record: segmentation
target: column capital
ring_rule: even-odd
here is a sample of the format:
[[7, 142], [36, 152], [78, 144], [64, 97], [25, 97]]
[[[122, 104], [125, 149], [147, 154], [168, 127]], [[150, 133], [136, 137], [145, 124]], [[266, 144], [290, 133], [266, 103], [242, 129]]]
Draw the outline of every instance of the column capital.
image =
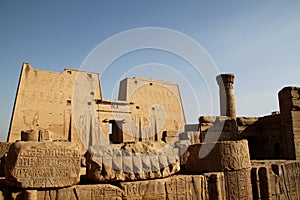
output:
[[234, 84], [234, 76], [235, 78], [234, 74], [221, 74], [216, 77], [216, 78], [218, 85], [222, 84], [223, 85], [230, 84]]

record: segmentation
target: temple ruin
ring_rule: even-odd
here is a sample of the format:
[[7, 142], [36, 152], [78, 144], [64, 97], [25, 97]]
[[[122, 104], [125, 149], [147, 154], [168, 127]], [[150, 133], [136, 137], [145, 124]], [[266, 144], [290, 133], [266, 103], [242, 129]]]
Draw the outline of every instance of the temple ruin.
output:
[[118, 100], [103, 100], [98, 73], [67, 69], [59, 73], [34, 69], [28, 63], [24, 63], [21, 72], [7, 142], [0, 142], [0, 199], [26, 199], [30, 200], [79, 199], [194, 199], [204, 200], [255, 199], [300, 199], [300, 87], [285, 87], [278, 92], [280, 111], [261, 117], [249, 117], [237, 116], [234, 92], [234, 74], [221, 74], [216, 77], [216, 83], [219, 87], [220, 101], [220, 116], [199, 116], [199, 124], [186, 124], [179, 88], [177, 84], [164, 81], [136, 77], [124, 79], [120, 82]]

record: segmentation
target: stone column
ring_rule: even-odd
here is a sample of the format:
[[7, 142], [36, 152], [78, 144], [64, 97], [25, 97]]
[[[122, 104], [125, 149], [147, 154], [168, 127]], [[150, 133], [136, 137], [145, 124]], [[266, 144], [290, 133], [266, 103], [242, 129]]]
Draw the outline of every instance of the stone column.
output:
[[220, 106], [221, 116], [227, 116], [232, 118], [236, 118], [236, 109], [234, 93], [234, 86], [233, 88], [234, 82], [234, 74], [221, 74], [216, 77], [218, 85], [219, 85], [220, 102]]

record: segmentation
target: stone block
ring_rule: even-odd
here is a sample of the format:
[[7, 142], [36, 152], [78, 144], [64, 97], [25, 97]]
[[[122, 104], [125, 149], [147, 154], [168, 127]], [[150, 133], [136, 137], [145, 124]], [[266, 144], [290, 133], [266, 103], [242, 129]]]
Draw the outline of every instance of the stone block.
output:
[[6, 185], [22, 188], [58, 188], [71, 186], [77, 184], [80, 180], [80, 169], [81, 155], [78, 149], [78, 144], [69, 142], [24, 142], [20, 141], [20, 142], [13, 143], [8, 153], [5, 168]]
[[165, 182], [167, 200], [168, 199], [174, 199], [201, 200], [208, 199], [207, 186], [207, 182], [205, 177], [201, 175], [180, 175], [171, 177], [165, 179], [166, 183]]
[[178, 153], [178, 149], [159, 141], [157, 142], [142, 142], [131, 144], [112, 144], [105, 147], [95, 146], [91, 147], [87, 155], [87, 176], [89, 180], [96, 182], [123, 181], [141, 180], [166, 177], [172, 175], [180, 170], [180, 163]]
[[249, 168], [247, 169], [242, 169], [235, 171], [225, 171], [224, 174], [225, 183], [226, 199], [233, 199], [248, 200], [252, 200], [252, 194], [251, 175], [251, 169]]
[[[216, 172], [236, 170], [250, 168], [251, 166], [247, 140], [241, 140], [239, 141], [221, 141], [216, 143], [196, 144], [190, 146], [188, 150], [191, 154], [187, 158], [186, 169], [193, 172]], [[209, 153], [205, 157], [201, 158], [199, 156], [199, 151], [202, 150], [201, 152]]]
[[74, 186], [74, 188], [76, 195], [77, 198], [75, 199], [84, 200], [84, 199], [89, 200], [107, 199], [121, 200], [123, 196], [123, 191], [119, 188], [115, 186], [107, 184], [96, 184], [94, 185], [78, 185]]
[[208, 142], [217, 141], [215, 140], [223, 141], [234, 140], [238, 139], [238, 130], [236, 120], [232, 118], [225, 116], [202, 116], [199, 118], [200, 126], [200, 142], [204, 142], [204, 140]]
[[120, 185], [121, 188], [124, 192], [124, 199], [144, 199], [151, 200], [162, 199], [166, 199], [165, 183], [165, 179], [155, 179], [157, 180], [141, 181], [125, 182], [121, 182]]

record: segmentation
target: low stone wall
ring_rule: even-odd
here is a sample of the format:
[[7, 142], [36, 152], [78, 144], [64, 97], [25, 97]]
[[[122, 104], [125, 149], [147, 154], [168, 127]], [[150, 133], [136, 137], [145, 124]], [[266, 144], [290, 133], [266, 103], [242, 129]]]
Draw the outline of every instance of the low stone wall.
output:
[[[157, 200], [174, 199], [219, 200], [242, 199], [246, 200], [259, 199], [297, 199], [300, 194], [300, 161], [282, 160], [250, 161], [246, 139], [239, 141], [221, 141], [214, 144], [213, 148], [206, 157], [199, 158], [199, 149], [208, 144], [197, 144], [189, 146], [185, 170], [180, 171], [178, 152], [166, 151], [170, 154], [161, 155], [158, 150], [166, 143], [148, 142], [111, 145], [101, 152], [102, 158], [102, 163], [92, 164], [94, 157], [88, 158], [87, 162], [88, 178], [79, 184], [80, 160], [81, 156], [76, 143], [66, 142], [18, 142], [11, 144], [7, 155], [10, 159], [6, 159], [6, 178], [0, 178], [0, 200], [9, 199], [46, 200], [67, 199], [71, 200], [126, 199], [140, 199]], [[147, 152], [148, 157], [144, 159], [128, 158], [128, 152], [145, 154]], [[105, 157], [104, 153], [110, 155], [119, 155], [115, 161], [111, 160], [110, 169], [106, 164], [108, 160], [103, 161], [111, 157]], [[177, 156], [175, 165], [170, 164], [166, 155]], [[118, 162], [123, 170], [133, 170], [133, 173], [125, 173], [116, 169]], [[168, 168], [169, 172], [165, 173]]]
[[175, 175], [166, 178], [140, 181], [121, 182], [115, 185], [109, 184], [101, 184], [77, 185], [65, 188], [33, 189], [29, 189], [10, 187], [4, 184], [4, 179], [0, 179], [0, 200], [9, 199], [15, 200], [19, 199], [50, 200], [62, 199], [75, 200], [82, 200], [114, 199], [118, 200], [125, 199], [146, 199], [157, 200], [174, 199], [219, 200], [242, 199], [298, 199], [300, 188], [300, 176], [299, 172], [300, 162], [296, 161], [252, 161], [253, 166], [251, 170], [247, 169], [219, 172], [206, 173], [202, 175]]
[[144, 199], [151, 200], [174, 199], [183, 199], [204, 200], [208, 199], [207, 182], [206, 177], [202, 175], [180, 175], [167, 178], [151, 180], [127, 182], [122, 182], [119, 187], [109, 184], [78, 185], [66, 188], [41, 190], [24, 190], [0, 187], [0, 200], [7, 198], [14, 199], [27, 199], [28, 193], [34, 193], [36, 196], [32, 199], [39, 200], [46, 200], [44, 199], [53, 200], [59, 199], [78, 200], [88, 200], [111, 199], [117, 200], [126, 199]]

